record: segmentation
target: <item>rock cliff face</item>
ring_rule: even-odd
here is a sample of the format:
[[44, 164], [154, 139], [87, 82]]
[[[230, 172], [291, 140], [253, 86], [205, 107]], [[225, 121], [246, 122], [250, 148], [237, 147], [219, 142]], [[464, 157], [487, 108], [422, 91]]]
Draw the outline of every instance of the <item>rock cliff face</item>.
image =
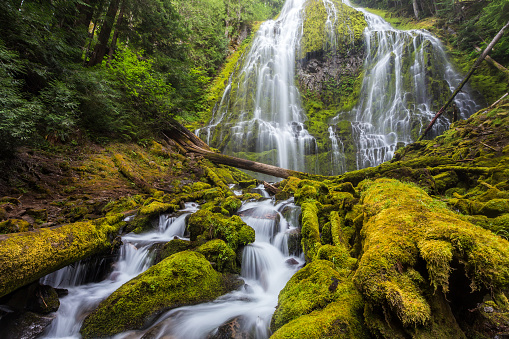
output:
[[[366, 22], [362, 13], [336, 0], [325, 1], [321, 0], [309, 0], [305, 8], [300, 57], [297, 63], [297, 79], [307, 117], [306, 127], [316, 139], [317, 148], [315, 153], [308, 155], [306, 161], [314, 164], [318, 168], [317, 172], [330, 175], [339, 174], [347, 170], [355, 170], [355, 149], [351, 133], [351, 124], [346, 120], [341, 123], [341, 127], [333, 126], [329, 129], [332, 118], [342, 111], [351, 109], [357, 101], [362, 80], [363, 61], [366, 53], [363, 33], [366, 26]], [[334, 160], [334, 152], [340, 152], [344, 157], [341, 164]], [[331, 132], [334, 133], [339, 149], [334, 149]]]
[[[340, 103], [341, 99], [351, 94], [353, 81], [360, 75], [365, 55], [363, 33], [366, 23], [363, 14], [337, 1], [309, 0], [304, 13], [303, 34], [301, 45], [300, 59], [297, 65], [298, 82], [303, 96], [312, 93], [327, 106]], [[329, 7], [325, 7], [328, 2]]]

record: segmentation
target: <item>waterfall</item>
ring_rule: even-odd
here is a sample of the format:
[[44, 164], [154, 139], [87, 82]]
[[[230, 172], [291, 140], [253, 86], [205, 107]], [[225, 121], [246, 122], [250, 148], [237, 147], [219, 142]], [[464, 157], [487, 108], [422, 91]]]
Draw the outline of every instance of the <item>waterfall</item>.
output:
[[[449, 62], [440, 41], [425, 30], [412, 30], [404, 31], [396, 29], [377, 15], [372, 14], [361, 8], [355, 8], [364, 14], [368, 26], [364, 31], [367, 54], [364, 64], [365, 74], [361, 89], [359, 102], [350, 114], [352, 118], [352, 131], [357, 147], [357, 169], [378, 165], [392, 158], [397, 147], [411, 143], [418, 137], [461, 80], [461, 75], [455, 71]], [[460, 118], [465, 119], [480, 108], [471, 97], [467, 87], [455, 100], [460, 112]], [[437, 121], [431, 134], [438, 135], [448, 128], [450, 122], [446, 116]], [[342, 112], [335, 120], [339, 120], [346, 113]], [[351, 6], [348, 0], [344, 0], [345, 4]]]
[[277, 20], [270, 20], [263, 23], [254, 38], [250, 51], [244, 56], [242, 66], [237, 73], [232, 76], [223, 96], [208, 125], [195, 132], [213, 146], [225, 153], [260, 161], [286, 168], [303, 171], [311, 171], [315, 169], [305, 165], [304, 155], [317, 152], [315, 140], [304, 127], [305, 116], [300, 101], [300, 94], [294, 83], [295, 71], [295, 60], [302, 32], [302, 11], [305, 0], [287, 0]]
[[128, 234], [122, 237], [122, 245], [117, 259], [114, 263], [112, 272], [103, 280], [91, 282], [89, 278], [97, 269], [94, 265], [87, 261], [65, 267], [42, 278], [41, 283], [68, 290], [68, 295], [60, 299], [60, 306], [55, 319], [48, 328], [42, 338], [80, 338], [79, 331], [84, 317], [91, 311], [103, 300], [125, 283], [143, 272], [151, 266], [152, 262], [150, 247], [155, 243], [171, 241], [175, 236], [182, 238], [184, 234], [186, 217], [198, 210], [198, 205], [194, 203], [186, 203], [185, 208], [180, 211], [181, 215], [174, 218], [164, 215], [160, 217], [158, 227], [153, 231], [142, 234]]
[[296, 228], [295, 221], [300, 210], [293, 202], [293, 198], [276, 204], [274, 199], [245, 203], [238, 213], [245, 222], [255, 230], [256, 238], [255, 242], [244, 248], [241, 270], [241, 278], [245, 281], [245, 285], [239, 289], [223, 296], [212, 302], [173, 309], [160, 316], [156, 323], [146, 330], [131, 331], [117, 335], [114, 339], [133, 338], [175, 338], [198, 339], [206, 338], [217, 333], [221, 326], [233, 321], [239, 324], [241, 332], [249, 333], [251, 338], [268, 338], [271, 334], [269, 330], [271, 318], [277, 304], [279, 292], [304, 261], [303, 258], [289, 255], [287, 234]]
[[346, 170], [346, 161], [344, 151], [344, 147], [341, 139], [336, 136], [333, 126], [329, 126], [328, 130], [329, 134], [329, 138], [331, 142], [331, 149], [330, 153], [331, 157], [332, 171], [331, 175], [338, 175], [344, 173]]

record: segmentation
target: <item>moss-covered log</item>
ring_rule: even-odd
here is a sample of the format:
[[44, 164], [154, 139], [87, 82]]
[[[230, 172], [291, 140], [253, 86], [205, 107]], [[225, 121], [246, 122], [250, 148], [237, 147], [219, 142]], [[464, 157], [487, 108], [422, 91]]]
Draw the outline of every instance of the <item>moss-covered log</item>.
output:
[[[444, 204], [433, 199], [416, 186], [389, 179], [380, 179], [373, 182], [366, 182], [361, 185], [363, 192], [361, 201], [363, 205], [362, 248], [361, 259], [353, 280], [366, 299], [371, 303], [391, 310], [404, 326], [416, 326], [428, 324], [432, 317], [430, 304], [424, 293], [423, 286], [430, 285], [435, 289], [448, 294], [451, 275], [464, 273], [463, 279], [468, 286], [453, 286], [457, 290], [462, 288], [494, 293], [509, 287], [509, 243], [491, 232], [475, 226], [463, 220], [455, 213], [447, 209]], [[426, 265], [426, 272], [418, 272], [419, 261]]]
[[122, 214], [112, 216], [92, 221], [79, 222], [50, 229], [41, 229], [34, 231], [5, 235], [0, 235], [0, 297], [5, 295], [17, 289], [67, 265], [111, 248], [114, 235], [125, 225]]

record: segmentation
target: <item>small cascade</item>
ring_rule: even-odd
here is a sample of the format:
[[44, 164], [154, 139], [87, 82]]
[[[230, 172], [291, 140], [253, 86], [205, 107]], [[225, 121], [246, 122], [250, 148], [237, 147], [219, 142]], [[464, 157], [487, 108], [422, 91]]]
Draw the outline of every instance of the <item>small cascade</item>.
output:
[[[119, 258], [115, 265], [113, 270], [107, 279], [99, 282], [81, 285], [79, 280], [74, 280], [75, 285], [69, 285], [64, 278], [60, 285], [53, 286], [61, 288], [64, 287], [68, 289], [68, 295], [60, 299], [60, 305], [59, 309], [56, 313], [56, 317], [47, 330], [43, 338], [79, 338], [79, 332], [84, 316], [98, 305], [103, 300], [125, 283], [147, 269], [150, 265], [151, 261], [149, 256], [148, 245], [139, 249], [130, 243], [126, 243], [121, 247]], [[66, 271], [67, 274], [79, 276], [80, 270], [79, 264], [75, 270]], [[57, 276], [57, 272], [50, 274]], [[47, 278], [48, 281], [53, 278]]]
[[288, 0], [285, 4], [277, 20], [270, 20], [263, 23], [255, 36], [250, 51], [244, 56], [242, 66], [231, 78], [218, 107], [208, 125], [194, 132], [213, 146], [225, 153], [256, 160], [286, 168], [302, 171], [314, 171], [314, 168], [307, 168], [304, 159], [304, 155], [316, 152], [316, 141], [304, 127], [305, 116], [300, 100], [300, 94], [294, 83], [295, 75], [295, 60], [302, 32], [302, 11], [305, 0]]
[[329, 134], [329, 138], [331, 142], [331, 157], [332, 171], [331, 175], [338, 175], [344, 173], [346, 170], [346, 161], [345, 157], [344, 146], [341, 140], [335, 134], [333, 126], [329, 126], [328, 130]]
[[60, 299], [60, 306], [55, 319], [51, 324], [42, 338], [80, 338], [79, 331], [84, 317], [91, 311], [103, 300], [125, 283], [148, 269], [152, 264], [152, 258], [150, 249], [154, 243], [171, 241], [175, 237], [183, 238], [185, 229], [185, 218], [199, 209], [196, 203], [186, 203], [185, 208], [180, 211], [180, 216], [176, 217], [161, 216], [158, 227], [154, 231], [141, 234], [128, 234], [122, 237], [122, 245], [117, 259], [113, 264], [113, 269], [104, 280], [96, 280], [90, 279], [91, 272], [96, 272], [98, 267], [94, 266], [95, 261], [86, 261], [71, 265], [41, 278], [41, 283], [68, 290], [68, 295]]
[[324, 46], [324, 50], [333, 51], [333, 53], [336, 49], [336, 36], [335, 29], [338, 16], [337, 10], [334, 4], [331, 0], [322, 0], [327, 14], [327, 18], [325, 24], [325, 32], [327, 37], [326, 42], [326, 46]]
[[[439, 40], [424, 30], [413, 30], [403, 31], [394, 28], [380, 17], [360, 8], [355, 8], [363, 13], [368, 25], [364, 33], [367, 55], [364, 64], [365, 73], [358, 103], [351, 113], [353, 134], [357, 147], [357, 168], [364, 168], [377, 165], [392, 158], [397, 147], [411, 143], [419, 136], [438, 110], [461, 81], [461, 75], [454, 71]], [[456, 97], [455, 102], [460, 112], [460, 118], [465, 119], [480, 108], [472, 98], [467, 88]], [[433, 128], [432, 135], [438, 135], [449, 127], [450, 121], [445, 117], [438, 120]], [[348, 0], [344, 0], [345, 4], [351, 6]]]
[[201, 339], [215, 334], [221, 326], [233, 321], [239, 324], [242, 332], [249, 333], [250, 337], [257, 338], [268, 338], [271, 334], [269, 330], [271, 318], [276, 306], [279, 292], [304, 261], [302, 257], [293, 256], [289, 254], [288, 245], [283, 239], [288, 240], [288, 235], [291, 231], [296, 229], [295, 221], [300, 210], [293, 202], [293, 198], [275, 205], [273, 199], [267, 199], [262, 201], [245, 203], [238, 213], [242, 219], [254, 229], [256, 234], [256, 241], [244, 248], [241, 273], [241, 278], [245, 281], [245, 285], [239, 289], [223, 296], [212, 302], [191, 306], [187, 306], [172, 310], [162, 315], [149, 329], [140, 331], [131, 331], [117, 335], [115, 339], [130, 338], [174, 338]]

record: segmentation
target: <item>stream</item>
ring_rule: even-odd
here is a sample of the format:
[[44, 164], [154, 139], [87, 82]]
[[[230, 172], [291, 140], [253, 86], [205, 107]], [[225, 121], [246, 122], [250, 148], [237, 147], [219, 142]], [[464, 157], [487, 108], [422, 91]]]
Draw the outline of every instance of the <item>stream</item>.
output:
[[[130, 331], [116, 335], [114, 339], [127, 338], [162, 338], [169, 335], [173, 338], [205, 338], [213, 334], [222, 325], [232, 320], [238, 321], [243, 331], [249, 332], [254, 338], [268, 338], [270, 334], [269, 327], [271, 318], [277, 304], [278, 294], [290, 278], [304, 262], [301, 256], [291, 255], [288, 248], [288, 233], [297, 228], [300, 209], [293, 202], [293, 198], [276, 204], [274, 199], [269, 198], [262, 185], [259, 189], [265, 197], [263, 200], [245, 202], [237, 214], [256, 231], [256, 241], [245, 247], [243, 253], [241, 277], [246, 283], [240, 289], [227, 294], [212, 302], [174, 309], [162, 314], [150, 328], [140, 331]], [[122, 244], [118, 258], [114, 263], [112, 272], [102, 281], [90, 283], [83, 283], [87, 270], [95, 270], [93, 265], [78, 264], [66, 267], [41, 279], [41, 283], [69, 290], [68, 295], [60, 299], [61, 305], [54, 320], [42, 338], [80, 338], [79, 330], [86, 315], [123, 284], [149, 268], [154, 254], [151, 249], [154, 244], [167, 242], [177, 237], [186, 241], [186, 221], [188, 216], [200, 208], [196, 203], [187, 203], [178, 217], [161, 216], [155, 230], [141, 234], [127, 234], [122, 237]]]

